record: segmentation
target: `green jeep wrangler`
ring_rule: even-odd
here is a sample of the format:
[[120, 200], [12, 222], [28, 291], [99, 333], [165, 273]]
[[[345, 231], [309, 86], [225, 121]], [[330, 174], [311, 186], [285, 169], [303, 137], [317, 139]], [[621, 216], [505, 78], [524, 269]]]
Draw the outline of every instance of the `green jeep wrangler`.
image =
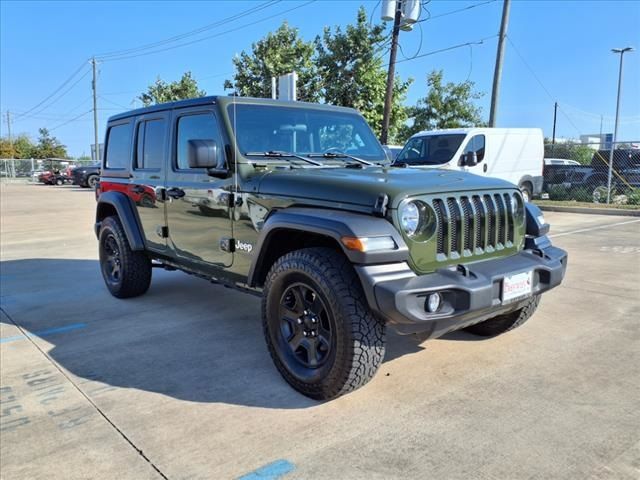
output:
[[262, 320], [267, 347], [279, 372], [292, 387], [313, 399], [330, 399], [359, 388], [372, 378], [384, 358], [386, 324], [403, 333], [425, 332], [432, 338], [460, 328], [481, 336], [496, 335], [519, 326], [534, 313], [542, 293], [562, 283], [568, 254], [551, 245], [541, 211], [525, 201], [515, 185], [458, 171], [412, 169], [391, 163], [364, 119], [352, 109], [306, 103], [232, 97], [208, 97], [154, 106], [113, 116], [108, 120], [95, 223], [102, 275], [111, 294], [121, 299], [144, 294], [150, 286], [152, 267], [182, 270], [206, 279], [262, 296]]

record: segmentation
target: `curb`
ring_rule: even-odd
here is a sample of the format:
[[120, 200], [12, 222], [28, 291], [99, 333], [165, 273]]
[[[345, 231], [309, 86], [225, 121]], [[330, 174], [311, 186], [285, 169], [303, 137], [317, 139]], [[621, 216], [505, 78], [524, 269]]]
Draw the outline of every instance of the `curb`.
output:
[[555, 206], [546, 206], [537, 205], [543, 211], [570, 213], [590, 214], [601, 215], [626, 216], [640, 217], [640, 210], [628, 210], [620, 209], [598, 208], [577, 207]]

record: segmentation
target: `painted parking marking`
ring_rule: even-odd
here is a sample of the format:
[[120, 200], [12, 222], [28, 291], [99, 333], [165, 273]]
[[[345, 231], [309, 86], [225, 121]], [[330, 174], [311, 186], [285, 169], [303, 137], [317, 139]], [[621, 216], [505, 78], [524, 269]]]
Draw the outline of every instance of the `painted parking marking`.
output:
[[587, 232], [595, 230], [607, 228], [611, 228], [617, 226], [640, 222], [640, 218], [636, 220], [633, 220], [604, 225], [587, 228], [566, 232], [556, 234], [552, 235], [549, 235], [550, 238], [554, 238], [573, 234]]
[[276, 480], [293, 471], [295, 468], [294, 464], [284, 459], [280, 459], [275, 461], [238, 478], [237, 480]]
[[84, 323], [77, 323], [60, 327], [56, 327], [42, 330], [34, 332], [30, 332], [23, 335], [17, 335], [8, 337], [0, 338], [0, 343], [6, 343], [19, 340], [23, 340], [29, 337], [41, 337], [48, 336], [75, 330], [85, 328], [87, 325]]

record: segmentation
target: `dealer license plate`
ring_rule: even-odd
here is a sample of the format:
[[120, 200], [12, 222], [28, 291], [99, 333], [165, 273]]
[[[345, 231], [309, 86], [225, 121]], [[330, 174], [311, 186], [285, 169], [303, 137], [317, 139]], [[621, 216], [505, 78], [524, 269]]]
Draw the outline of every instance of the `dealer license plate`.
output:
[[502, 300], [503, 304], [513, 302], [531, 296], [532, 292], [532, 284], [533, 272], [531, 271], [504, 277], [502, 287]]

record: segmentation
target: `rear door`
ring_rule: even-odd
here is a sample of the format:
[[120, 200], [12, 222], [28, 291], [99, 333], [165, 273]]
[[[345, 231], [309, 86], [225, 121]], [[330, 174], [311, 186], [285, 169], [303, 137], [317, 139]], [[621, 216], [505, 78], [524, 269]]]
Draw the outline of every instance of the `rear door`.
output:
[[230, 203], [233, 178], [221, 179], [209, 176], [204, 168], [190, 168], [188, 162], [189, 140], [213, 140], [220, 146], [219, 151], [223, 156], [226, 152], [220, 121], [213, 106], [174, 110], [173, 111], [171, 165], [167, 174], [166, 191], [167, 198], [166, 207], [170, 246], [175, 256], [205, 267], [213, 265], [226, 267], [232, 265], [233, 253], [227, 248], [223, 249], [220, 245], [228, 245], [228, 240], [232, 238], [232, 210]]
[[168, 158], [169, 144], [170, 112], [159, 112], [138, 117], [135, 122], [133, 161], [131, 177], [128, 194], [135, 204], [144, 234], [146, 244], [148, 249], [160, 252], [166, 250], [167, 242], [165, 202], [162, 193], [165, 181]]

